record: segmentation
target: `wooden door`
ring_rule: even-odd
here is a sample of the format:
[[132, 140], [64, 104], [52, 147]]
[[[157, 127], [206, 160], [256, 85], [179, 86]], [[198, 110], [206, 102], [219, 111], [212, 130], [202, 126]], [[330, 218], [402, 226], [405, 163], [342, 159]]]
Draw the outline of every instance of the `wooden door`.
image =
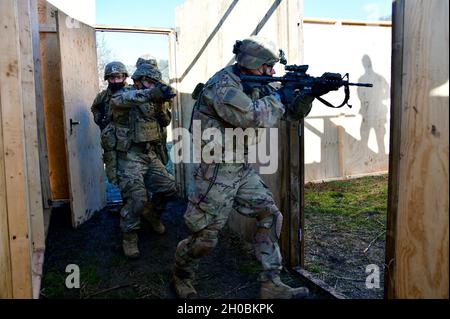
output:
[[64, 108], [64, 122], [70, 197], [72, 213], [72, 223], [75, 228], [90, 218], [94, 212], [102, 209], [105, 205], [104, 169], [101, 156], [100, 135], [99, 129], [94, 122], [90, 108], [99, 88], [97, 69], [97, 63], [95, 29], [71, 18], [61, 11], [57, 13], [57, 28], [61, 59], [61, 73]]

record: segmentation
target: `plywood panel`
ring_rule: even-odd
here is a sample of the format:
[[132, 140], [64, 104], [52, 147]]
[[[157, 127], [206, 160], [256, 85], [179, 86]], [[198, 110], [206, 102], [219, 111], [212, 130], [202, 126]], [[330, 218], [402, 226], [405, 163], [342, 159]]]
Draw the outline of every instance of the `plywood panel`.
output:
[[[6, 211], [7, 213], [11, 270], [12, 290], [12, 298], [32, 298], [31, 277], [31, 259], [30, 224], [28, 208], [28, 200], [25, 142], [22, 94], [21, 63], [17, 6], [16, 1], [10, 0], [0, 1], [0, 35], [3, 45], [3, 49], [0, 58], [0, 75], [2, 79], [0, 86], [0, 97], [3, 145], [2, 156], [4, 164], [5, 176]], [[4, 217], [1, 222], [4, 223]]]
[[[67, 169], [66, 165], [67, 161], [64, 136], [65, 136], [63, 114], [62, 82], [61, 77], [61, 55], [59, 50], [57, 33], [52, 32], [40, 32], [40, 50], [42, 78], [42, 92], [44, 105], [45, 123], [49, 172], [51, 191], [51, 200], [65, 200], [69, 199], [69, 191]], [[51, 26], [56, 32], [56, 8], [51, 5], [44, 0], [38, 0], [39, 25]]]
[[31, 220], [33, 249], [43, 249], [45, 245], [44, 223], [40, 175], [38, 138], [37, 129], [36, 106], [33, 59], [32, 39], [30, 19], [30, 11], [29, 0], [19, 0], [18, 3], [20, 38], [21, 66], [22, 78], [22, 95], [25, 126], [26, 168], [27, 166], [27, 181], [29, 197], [29, 209]]
[[[402, 51], [394, 51], [395, 56], [401, 53], [403, 73], [392, 78], [401, 82], [401, 90], [392, 93], [402, 95], [394, 100], [400, 104], [393, 105], [393, 109], [401, 113], [401, 120], [398, 126], [391, 128], [399, 138], [394, 139], [398, 144], [392, 146], [401, 149], [392, 169], [393, 178], [390, 187], [397, 194], [396, 198], [390, 196], [390, 214], [396, 217], [395, 223], [389, 224], [389, 235], [394, 238], [393, 260], [388, 260], [391, 265], [390, 274], [393, 280], [389, 280], [389, 297], [398, 298], [449, 298], [449, 292], [449, 200], [448, 196], [449, 162], [449, 131], [448, 70], [449, 52], [448, 43], [449, 21], [448, 17], [449, 5], [448, 1], [433, 0], [429, 1], [398, 1], [397, 5], [405, 12], [403, 18], [396, 15], [394, 23], [403, 23], [403, 32], [397, 40], [403, 47]], [[402, 70], [397, 67], [396, 72]]]
[[[94, 212], [101, 209], [105, 206], [105, 192], [103, 166], [101, 154], [99, 131], [92, 119], [90, 107], [99, 89], [98, 84], [95, 29], [82, 23], [65, 23], [69, 20], [66, 14], [58, 11], [58, 37], [61, 56], [61, 68], [64, 102], [64, 122], [67, 152], [73, 226], [76, 227], [91, 217]], [[76, 122], [76, 125], [71, 125], [70, 122]], [[80, 75], [80, 70], [84, 71]]]
[[34, 66], [35, 97], [36, 103], [36, 117], [38, 134], [39, 156], [40, 169], [41, 187], [43, 205], [46, 210], [50, 207], [49, 202], [51, 198], [50, 180], [49, 173], [47, 150], [46, 134], [45, 129], [45, 118], [43, 98], [42, 93], [41, 76], [42, 72], [41, 68], [40, 47], [39, 25], [38, 10], [38, 2], [34, 0], [29, 0], [30, 6], [30, 17], [32, 37], [33, 62]]
[[[0, 112], [0, 299], [7, 298], [12, 298], [12, 289], [11, 266], [10, 259], [11, 261], [9, 246], [9, 238], [8, 215], [7, 206], [6, 189], [5, 160], [4, 153], [5, 155], [2, 118], [1, 120], [2, 115]], [[0, 108], [2, 107], [0, 103]]]

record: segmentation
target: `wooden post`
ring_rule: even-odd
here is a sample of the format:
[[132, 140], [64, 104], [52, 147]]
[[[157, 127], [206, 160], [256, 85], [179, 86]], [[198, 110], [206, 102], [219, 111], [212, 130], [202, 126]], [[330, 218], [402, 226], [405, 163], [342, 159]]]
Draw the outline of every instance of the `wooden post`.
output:
[[34, 75], [32, 39], [30, 17], [30, 11], [29, 0], [18, 0], [18, 10], [21, 61], [22, 81], [22, 94], [24, 115], [25, 127], [25, 138], [27, 169], [27, 179], [29, 195], [29, 203], [31, 220], [33, 248], [36, 250], [44, 250], [45, 242], [44, 225], [42, 199], [40, 174], [38, 141], [36, 111], [36, 105]]
[[449, 298], [449, 190], [448, 186], [449, 172], [449, 110], [448, 73], [449, 49], [448, 45], [449, 23], [448, 15], [449, 5], [448, 1], [435, 0], [423, 1], [412, 1], [396, 0], [394, 4], [393, 27], [393, 54], [390, 169], [389, 185], [388, 224], [386, 252], [386, 285], [385, 290], [387, 298]]
[[[31, 273], [31, 260], [30, 221], [28, 207], [29, 203], [28, 198], [24, 124], [23, 111], [21, 62], [17, 6], [17, 2], [13, 0], [2, 0], [0, 4], [0, 35], [3, 45], [3, 49], [0, 58], [0, 76], [2, 80], [0, 84], [1, 124], [2, 134], [1, 165], [0, 169], [5, 171], [1, 176], [5, 178], [4, 187], [0, 192], [6, 194], [6, 210], [1, 213], [7, 215], [10, 254], [9, 259], [11, 265], [9, 269], [11, 275], [6, 276], [11, 278], [12, 295], [8, 290], [5, 294], [16, 298], [32, 298]], [[4, 222], [4, 216], [1, 221]]]
[[42, 73], [40, 51], [39, 18], [38, 20], [38, 3], [34, 0], [29, 0], [30, 6], [30, 14], [32, 38], [34, 73], [36, 107], [36, 116], [38, 131], [39, 158], [40, 166], [41, 188], [43, 205], [45, 210], [50, 209], [51, 192], [50, 187], [49, 166], [48, 162], [47, 145], [45, 126], [45, 120], [44, 105], [42, 87]]
[[[180, 83], [176, 81], [177, 73], [176, 47], [177, 35], [173, 30], [168, 36], [169, 46], [169, 72], [170, 84], [174, 87], [177, 92], [172, 108], [172, 123], [171, 125], [172, 129], [179, 128], [183, 128], [183, 118], [182, 120], [183, 113], [181, 109], [181, 105], [180, 100], [181, 99], [178, 84]], [[174, 175], [177, 186], [179, 196], [185, 198], [187, 197], [185, 185], [184, 172], [184, 163], [174, 164]]]

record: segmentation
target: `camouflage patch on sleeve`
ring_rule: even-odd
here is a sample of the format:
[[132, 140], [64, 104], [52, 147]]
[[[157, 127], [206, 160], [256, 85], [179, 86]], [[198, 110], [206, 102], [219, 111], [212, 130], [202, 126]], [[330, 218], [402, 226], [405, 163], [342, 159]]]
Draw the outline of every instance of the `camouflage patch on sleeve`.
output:
[[225, 92], [223, 99], [224, 103], [232, 106], [242, 111], [243, 112], [247, 112], [249, 111], [249, 107], [252, 103], [251, 99], [244, 93], [242, 91], [235, 88], [228, 88]]

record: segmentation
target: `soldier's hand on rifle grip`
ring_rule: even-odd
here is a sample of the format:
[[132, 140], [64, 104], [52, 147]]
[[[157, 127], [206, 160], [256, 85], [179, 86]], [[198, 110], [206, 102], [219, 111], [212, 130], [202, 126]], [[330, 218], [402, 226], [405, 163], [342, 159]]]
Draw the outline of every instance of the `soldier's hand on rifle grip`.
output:
[[164, 102], [165, 100], [165, 95], [163, 91], [158, 87], [153, 87], [155, 88], [147, 89], [145, 90], [147, 96], [151, 102], [160, 103]]
[[312, 88], [312, 95], [316, 97], [324, 95], [331, 91], [333, 91], [338, 90], [341, 85], [342, 76], [338, 73], [334, 73], [326, 72], [320, 77], [321, 81], [315, 83]]
[[294, 88], [291, 87], [287, 85], [285, 85], [274, 91], [277, 93], [278, 93], [281, 99], [281, 102], [286, 106], [287, 106], [293, 101], [294, 97]]
[[167, 101], [171, 99], [176, 96], [176, 93], [174, 89], [170, 86], [162, 83], [158, 83], [157, 85], [157, 89], [158, 88], [163, 92], [164, 96], [164, 101]]

